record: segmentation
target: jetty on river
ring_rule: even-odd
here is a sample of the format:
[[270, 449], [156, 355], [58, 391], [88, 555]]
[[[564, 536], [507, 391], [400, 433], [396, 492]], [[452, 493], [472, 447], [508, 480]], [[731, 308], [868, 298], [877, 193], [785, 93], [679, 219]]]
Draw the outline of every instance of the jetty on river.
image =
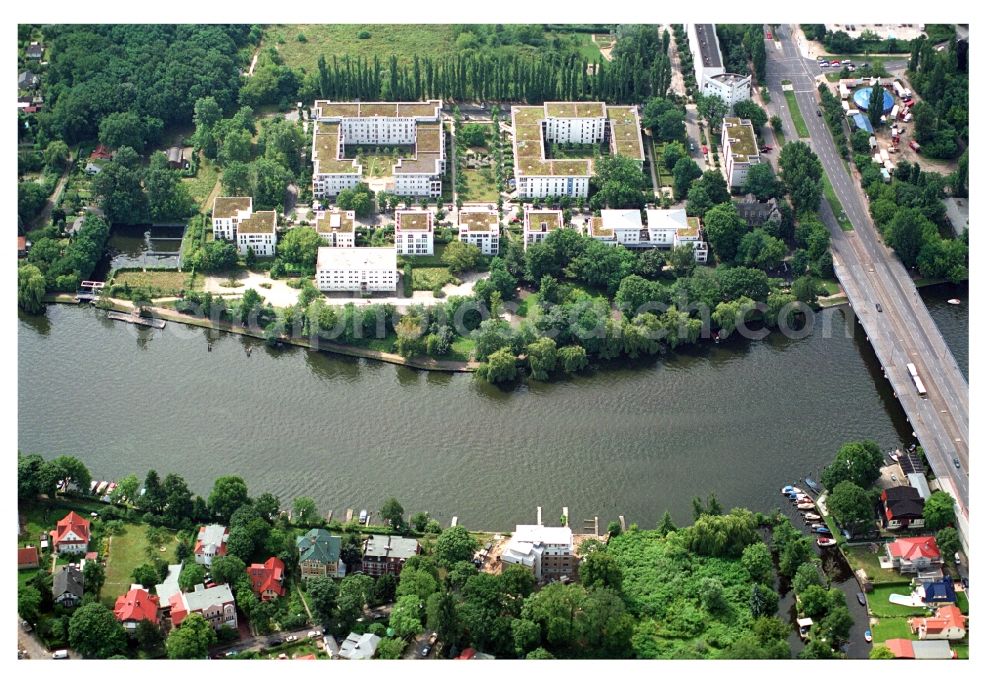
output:
[[109, 319], [127, 322], [138, 325], [153, 328], [163, 329], [166, 324], [165, 320], [157, 318], [143, 317], [136, 313], [127, 313], [116, 311], [107, 311], [107, 316]]

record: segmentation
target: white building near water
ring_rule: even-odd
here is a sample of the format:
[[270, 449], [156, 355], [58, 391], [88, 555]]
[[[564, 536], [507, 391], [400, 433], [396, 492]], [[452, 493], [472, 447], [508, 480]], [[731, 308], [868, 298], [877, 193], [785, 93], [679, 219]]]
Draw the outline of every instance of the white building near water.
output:
[[568, 578], [575, 577], [577, 565], [573, 542], [573, 536], [569, 527], [549, 527], [538, 525], [518, 525], [507, 546], [501, 555], [501, 566], [521, 565], [530, 568], [538, 581], [558, 579], [564, 576]]
[[238, 223], [250, 217], [252, 213], [252, 197], [216, 197], [213, 203], [212, 221], [213, 227], [213, 234], [215, 239], [233, 241], [236, 237], [236, 228]]
[[723, 99], [730, 108], [737, 102], [751, 99], [751, 77], [733, 73], [726, 72], [714, 24], [689, 24], [685, 27], [694, 63], [696, 79], [699, 90], [706, 95], [716, 95]]
[[256, 256], [273, 257], [275, 253], [275, 249], [277, 238], [277, 211], [262, 211], [253, 213], [250, 217], [239, 221], [236, 227], [236, 234], [237, 246], [240, 254], [245, 256], [250, 249]]
[[398, 278], [396, 263], [396, 250], [388, 247], [320, 247], [317, 252], [316, 276], [317, 288], [322, 291], [395, 292]]

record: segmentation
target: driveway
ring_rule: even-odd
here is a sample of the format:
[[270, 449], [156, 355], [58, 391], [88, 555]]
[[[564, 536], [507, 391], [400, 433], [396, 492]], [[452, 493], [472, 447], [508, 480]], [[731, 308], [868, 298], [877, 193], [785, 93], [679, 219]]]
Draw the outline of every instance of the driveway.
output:
[[300, 639], [304, 639], [309, 632], [314, 630], [322, 631], [322, 627], [318, 624], [314, 624], [297, 630], [289, 631], [283, 631], [261, 636], [246, 640], [242, 640], [237, 642], [222, 646], [218, 646], [210, 652], [210, 656], [214, 658], [224, 656], [226, 652], [232, 651], [241, 652], [249, 650], [267, 648], [268, 642], [273, 640], [278, 639], [284, 642], [287, 637], [292, 636], [296, 636]]

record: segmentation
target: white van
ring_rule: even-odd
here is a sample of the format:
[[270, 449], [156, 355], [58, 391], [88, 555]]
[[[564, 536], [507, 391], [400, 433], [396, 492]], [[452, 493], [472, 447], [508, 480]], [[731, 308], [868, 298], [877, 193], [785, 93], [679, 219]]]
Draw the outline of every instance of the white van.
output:
[[52, 652], [52, 659], [69, 659], [69, 654], [67, 649], [63, 649]]
[[363, 525], [367, 524], [367, 519], [368, 515], [366, 510], [361, 510], [360, 514], [359, 515], [358, 520], [361, 525]]

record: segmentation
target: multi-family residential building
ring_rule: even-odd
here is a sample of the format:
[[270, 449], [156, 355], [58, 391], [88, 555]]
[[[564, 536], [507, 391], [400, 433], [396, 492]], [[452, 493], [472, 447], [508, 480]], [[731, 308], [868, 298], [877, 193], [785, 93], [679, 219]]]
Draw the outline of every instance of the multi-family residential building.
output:
[[751, 77], [726, 72], [714, 24], [689, 24], [685, 27], [694, 63], [696, 80], [699, 90], [702, 94], [719, 96], [731, 108], [736, 103], [751, 98]]
[[604, 230], [609, 230], [614, 233], [613, 242], [627, 247], [635, 247], [640, 245], [640, 234], [644, 229], [641, 218], [641, 212], [637, 209], [603, 209], [601, 215]]
[[586, 197], [589, 190], [589, 181], [594, 172], [593, 159], [555, 159], [546, 157], [546, 143], [560, 143], [609, 144], [610, 153], [629, 157], [641, 163], [645, 160], [637, 106], [608, 106], [602, 102], [548, 102], [541, 106], [515, 106], [512, 111], [515, 188], [518, 197], [525, 198], [556, 196]]
[[769, 224], [780, 226], [783, 218], [775, 198], [760, 202], [753, 193], [748, 193], [743, 198], [732, 200], [740, 218], [746, 221], [749, 227], [753, 228]]
[[421, 553], [421, 549], [417, 539], [386, 535], [370, 535], [364, 545], [364, 551], [362, 561], [362, 571], [369, 575], [376, 577], [387, 573], [398, 576], [407, 560]]
[[332, 535], [324, 529], [318, 529], [314, 528], [298, 539], [297, 544], [299, 551], [299, 562], [300, 572], [303, 579], [322, 576], [340, 578], [346, 576], [346, 565], [340, 560], [341, 538]]
[[615, 245], [615, 234], [614, 230], [606, 226], [604, 222], [603, 216], [593, 216], [587, 224], [587, 233], [590, 237], [611, 245]]
[[196, 563], [210, 566], [215, 556], [226, 556], [229, 536], [228, 528], [219, 524], [210, 524], [199, 529], [194, 551]]
[[398, 281], [396, 249], [384, 247], [355, 247], [351, 248], [319, 247], [317, 251], [316, 276], [317, 288], [321, 291], [391, 292], [396, 290]]
[[194, 590], [188, 593], [178, 592], [170, 599], [170, 611], [169, 615], [171, 623], [174, 627], [178, 627], [187, 615], [194, 613], [200, 613], [216, 631], [223, 626], [228, 626], [236, 630], [237, 624], [236, 604], [229, 583], [207, 587], [203, 584], [195, 585]]
[[760, 156], [752, 123], [748, 120], [732, 117], [728, 117], [723, 120], [721, 143], [722, 147], [724, 172], [729, 189], [745, 186], [750, 167], [761, 162]]
[[52, 598], [54, 604], [70, 607], [78, 605], [84, 596], [84, 579], [83, 572], [77, 564], [66, 564], [53, 575], [52, 590]]
[[538, 525], [518, 525], [501, 557], [501, 567], [506, 568], [513, 565], [520, 565], [530, 568], [539, 582], [564, 578], [573, 579], [577, 571], [577, 559], [574, 548], [572, 532], [569, 527], [549, 527]]
[[347, 211], [329, 210], [322, 213], [317, 217], [316, 230], [321, 239], [330, 247], [345, 248], [355, 247], [355, 211]]
[[57, 523], [56, 529], [49, 532], [54, 552], [60, 554], [82, 554], [86, 552], [90, 538], [90, 521], [72, 511]]
[[246, 255], [248, 250], [252, 250], [256, 256], [273, 257], [275, 253], [275, 247], [277, 240], [277, 211], [260, 211], [254, 213], [248, 218], [239, 221], [236, 227], [237, 245], [240, 255]]
[[155, 624], [159, 624], [160, 616], [159, 599], [154, 595], [149, 594], [141, 585], [133, 584], [128, 592], [118, 597], [115, 602], [114, 613], [127, 632], [132, 633], [143, 620]]
[[252, 197], [216, 197], [213, 204], [212, 219], [214, 238], [218, 240], [222, 239], [232, 241], [236, 239], [236, 227], [239, 222], [250, 217], [252, 213]]
[[339, 659], [346, 659], [357, 660], [372, 659], [382, 638], [374, 634], [368, 633], [362, 635], [353, 632], [349, 634], [341, 645], [338, 655]]
[[525, 251], [529, 245], [541, 242], [554, 230], [564, 227], [562, 211], [553, 209], [535, 209], [529, 206], [524, 208], [523, 238]]
[[399, 195], [438, 197], [441, 193], [441, 183], [446, 161], [443, 123], [440, 116], [441, 101], [398, 103], [346, 103], [317, 100], [313, 107], [314, 129], [312, 159], [314, 163], [313, 192], [318, 199], [334, 197], [343, 190], [352, 188], [361, 181], [363, 168], [359, 161], [345, 157], [345, 146], [360, 145], [414, 145], [413, 156], [397, 160], [392, 170], [392, 185], [387, 185], [386, 189]]
[[396, 209], [395, 214], [395, 236], [396, 252], [400, 255], [434, 255], [434, 240], [433, 213], [429, 210], [407, 209]]
[[696, 217], [689, 216], [687, 219], [687, 227], [677, 231], [674, 240], [674, 247], [689, 245], [692, 247], [695, 262], [699, 264], [705, 264], [708, 260], [708, 244], [703, 237], [700, 219]]
[[283, 585], [285, 566], [284, 562], [276, 557], [272, 556], [263, 563], [254, 563], [247, 567], [247, 571], [253, 591], [263, 601], [270, 601], [285, 594]]
[[487, 207], [469, 207], [460, 209], [458, 220], [460, 241], [477, 246], [483, 255], [495, 255], [499, 254], [500, 232], [500, 215], [497, 210]]
[[659, 248], [667, 248], [672, 249], [675, 245], [678, 232], [686, 230], [688, 226], [686, 210], [682, 208], [678, 209], [647, 209], [647, 222], [648, 240], [650, 244]]

